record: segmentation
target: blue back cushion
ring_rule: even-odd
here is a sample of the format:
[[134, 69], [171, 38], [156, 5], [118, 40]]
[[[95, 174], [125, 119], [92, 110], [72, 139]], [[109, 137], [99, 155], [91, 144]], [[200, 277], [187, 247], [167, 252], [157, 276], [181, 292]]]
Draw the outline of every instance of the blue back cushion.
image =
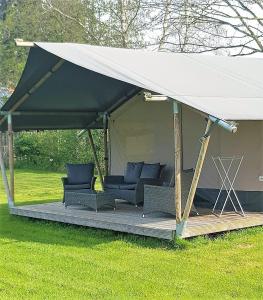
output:
[[94, 164], [92, 163], [88, 163], [86, 164], [66, 164], [68, 179], [69, 184], [77, 184], [90, 183], [94, 174]]
[[127, 183], [137, 183], [140, 177], [144, 162], [128, 162], [127, 165], [126, 171], [124, 177], [124, 182]]
[[140, 178], [145, 178], [158, 179], [160, 175], [160, 172], [161, 168], [160, 163], [150, 164], [146, 164], [146, 162], [143, 166]]

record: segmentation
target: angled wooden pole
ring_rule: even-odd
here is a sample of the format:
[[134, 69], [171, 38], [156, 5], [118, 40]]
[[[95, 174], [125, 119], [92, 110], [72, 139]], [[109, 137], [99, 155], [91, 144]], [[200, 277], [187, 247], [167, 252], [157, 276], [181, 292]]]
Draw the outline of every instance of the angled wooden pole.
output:
[[176, 226], [176, 235], [179, 237], [183, 237], [185, 228], [186, 228], [187, 223], [193, 202], [196, 191], [201, 173], [206, 154], [210, 139], [210, 135], [211, 127], [213, 123], [210, 119], [208, 119], [206, 128], [204, 136], [201, 139], [201, 146], [195, 170], [187, 200], [185, 208], [183, 214], [181, 222]]
[[105, 174], [107, 177], [109, 170], [109, 166], [108, 162], [109, 158], [108, 147], [108, 116], [105, 112], [103, 119], [104, 127], [103, 131], [104, 139], [104, 156], [105, 170]]
[[3, 149], [2, 136], [2, 132], [0, 132], [0, 164], [2, 177], [5, 190], [8, 202], [8, 204], [9, 208], [14, 207], [14, 202], [11, 196], [8, 180], [6, 173], [6, 172], [3, 155]]
[[176, 218], [176, 222], [177, 224], [181, 222], [181, 157], [182, 159], [181, 150], [181, 122], [180, 117], [181, 109], [180, 104], [175, 101], [173, 103], [174, 129], [174, 133], [175, 153], [175, 196]]
[[99, 174], [99, 176], [101, 183], [103, 189], [103, 182], [104, 184], [103, 177], [103, 176], [99, 162], [98, 157], [97, 155], [95, 146], [92, 134], [90, 129], [87, 130], [88, 136], [88, 137], [92, 150], [95, 162], [96, 167]]
[[8, 143], [9, 163], [10, 181], [10, 192], [13, 203], [14, 201], [14, 158], [13, 139], [13, 134], [12, 117], [10, 113], [8, 116]]
[[182, 221], [186, 221], [188, 219], [191, 209], [196, 191], [199, 180], [201, 173], [207, 150], [210, 139], [210, 131], [212, 124], [212, 120], [208, 119], [205, 133], [203, 137], [201, 139], [201, 146], [194, 174], [187, 201], [183, 215]]

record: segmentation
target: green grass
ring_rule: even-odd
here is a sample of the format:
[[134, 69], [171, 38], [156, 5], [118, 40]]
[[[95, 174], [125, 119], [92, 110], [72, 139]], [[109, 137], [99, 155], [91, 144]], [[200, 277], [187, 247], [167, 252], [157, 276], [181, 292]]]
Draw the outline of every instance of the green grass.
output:
[[[184, 299], [196, 298], [213, 299], [223, 299], [240, 298], [244, 299], [263, 298], [263, 231], [260, 227], [236, 232], [213, 238], [198, 238], [186, 241], [166, 242], [148, 238], [49, 222], [33, 220], [9, 215], [1, 184], [0, 220], [0, 299]], [[16, 200], [18, 204], [40, 201], [48, 201], [61, 198], [60, 173], [54, 173], [20, 170], [16, 171]]]

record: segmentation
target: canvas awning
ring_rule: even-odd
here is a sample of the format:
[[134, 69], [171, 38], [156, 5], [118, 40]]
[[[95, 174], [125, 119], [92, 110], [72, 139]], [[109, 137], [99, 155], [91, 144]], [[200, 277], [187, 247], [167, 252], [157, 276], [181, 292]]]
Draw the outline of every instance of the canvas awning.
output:
[[[1, 111], [10, 111], [13, 107], [17, 106], [15, 111], [24, 113], [13, 116], [14, 130], [35, 129], [84, 128], [101, 128], [102, 124], [100, 116], [105, 112], [110, 112], [140, 90], [145, 89], [167, 96], [207, 114], [226, 120], [263, 120], [263, 58], [235, 58], [187, 54], [180, 54], [111, 48], [69, 43], [37, 43], [30, 50], [28, 60], [20, 81], [11, 97], [3, 107]], [[37, 89], [30, 94], [25, 101], [20, 101], [23, 96], [51, 70], [53, 74]], [[56, 70], [51, 69], [63, 59], [64, 60], [60, 67]], [[32, 112], [39, 112], [34, 116]]]

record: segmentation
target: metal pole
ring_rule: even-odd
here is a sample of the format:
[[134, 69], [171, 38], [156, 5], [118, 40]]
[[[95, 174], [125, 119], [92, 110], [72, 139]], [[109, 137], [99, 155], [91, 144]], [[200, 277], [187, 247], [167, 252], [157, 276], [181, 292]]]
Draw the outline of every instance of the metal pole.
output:
[[103, 187], [103, 177], [99, 162], [97, 155], [95, 146], [91, 131], [90, 129], [87, 129], [88, 136], [89, 140], [92, 150], [94, 157], [96, 167], [98, 171], [100, 180], [101, 181], [102, 189]]
[[8, 178], [7, 178], [5, 166], [3, 156], [3, 149], [2, 136], [2, 132], [0, 132], [0, 164], [2, 176], [4, 186], [6, 193], [9, 208], [14, 207], [14, 202], [11, 196], [10, 190], [8, 182]]
[[233, 122], [227, 122], [224, 120], [219, 119], [212, 116], [209, 116], [209, 119], [216, 124], [226, 130], [232, 133], [236, 133], [237, 131], [237, 123]]
[[12, 121], [12, 117], [10, 113], [8, 116], [8, 141], [9, 159], [9, 163], [10, 181], [10, 191], [12, 200], [14, 203], [14, 158], [13, 139], [13, 134]]

